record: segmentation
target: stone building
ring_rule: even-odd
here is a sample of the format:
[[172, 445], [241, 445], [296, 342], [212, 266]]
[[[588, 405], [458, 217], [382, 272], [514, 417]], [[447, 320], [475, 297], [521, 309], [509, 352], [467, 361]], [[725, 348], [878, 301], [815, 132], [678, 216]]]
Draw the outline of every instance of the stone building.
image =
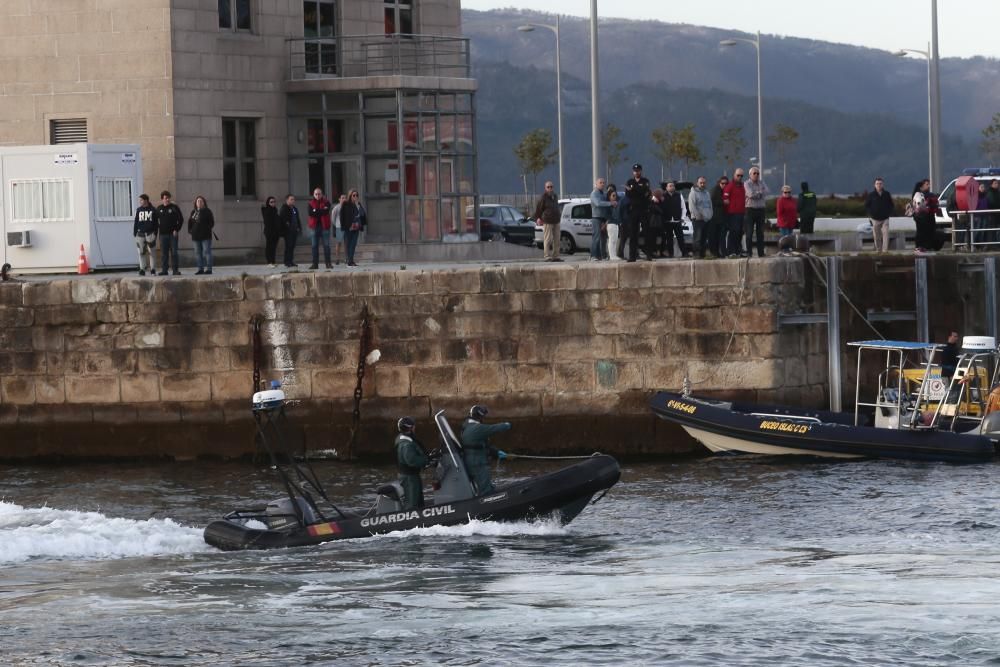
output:
[[39, 144], [75, 142], [136, 143], [142, 147], [145, 189], [155, 197], [166, 188], [185, 206], [201, 193], [216, 212], [220, 249], [234, 254], [260, 246], [260, 202], [270, 194], [282, 199], [289, 191], [303, 199], [318, 185], [333, 198], [352, 187], [359, 189], [371, 215], [368, 242], [395, 243], [433, 242], [467, 231], [464, 210], [475, 203], [476, 183], [474, 120], [475, 81], [471, 78], [468, 41], [461, 37], [460, 0], [44, 0], [2, 0], [0, 10], [5, 39], [0, 40], [0, 144]]

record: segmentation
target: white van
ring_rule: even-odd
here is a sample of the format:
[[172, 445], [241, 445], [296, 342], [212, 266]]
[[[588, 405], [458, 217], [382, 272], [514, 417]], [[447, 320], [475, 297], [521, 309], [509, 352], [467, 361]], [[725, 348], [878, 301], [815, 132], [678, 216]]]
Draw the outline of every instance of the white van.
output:
[[[559, 204], [561, 212], [560, 225], [560, 254], [572, 254], [578, 250], [589, 252], [592, 238], [591, 202], [589, 198], [560, 199]], [[534, 240], [536, 248], [543, 249], [544, 228], [536, 222]], [[690, 220], [685, 218], [682, 224], [686, 243], [690, 244], [692, 240], [693, 226]], [[684, 210], [687, 214], [686, 193], [681, 193], [685, 201]]]

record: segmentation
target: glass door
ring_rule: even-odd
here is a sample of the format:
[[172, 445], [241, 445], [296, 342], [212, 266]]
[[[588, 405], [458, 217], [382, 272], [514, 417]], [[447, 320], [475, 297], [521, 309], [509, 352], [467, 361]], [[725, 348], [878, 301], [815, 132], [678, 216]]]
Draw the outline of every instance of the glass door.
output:
[[361, 186], [360, 161], [354, 157], [349, 159], [334, 159], [329, 162], [330, 181], [327, 191], [329, 199], [335, 204], [340, 194], [346, 194], [352, 189], [358, 189], [363, 203], [365, 200], [366, 194]]

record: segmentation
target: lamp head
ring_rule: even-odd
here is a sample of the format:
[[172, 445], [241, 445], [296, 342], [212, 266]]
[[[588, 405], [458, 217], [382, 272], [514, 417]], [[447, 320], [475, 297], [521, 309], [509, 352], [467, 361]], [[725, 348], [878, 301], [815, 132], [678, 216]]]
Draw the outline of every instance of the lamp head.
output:
[[896, 51], [892, 54], [898, 57], [904, 57], [908, 55], [907, 51], [901, 49], [901, 50]]
[[737, 45], [738, 41], [731, 39], [727, 39], [725, 40], [721, 40], [719, 43], [720, 46], [733, 46]]
[[532, 26], [528, 25], [517, 26], [517, 31], [524, 32], [531, 32], [535, 30], [536, 29]]

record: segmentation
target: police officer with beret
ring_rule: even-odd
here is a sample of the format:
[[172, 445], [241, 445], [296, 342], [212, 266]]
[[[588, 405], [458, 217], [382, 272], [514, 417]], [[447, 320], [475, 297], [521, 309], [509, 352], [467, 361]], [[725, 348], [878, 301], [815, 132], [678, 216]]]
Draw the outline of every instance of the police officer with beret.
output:
[[[629, 251], [628, 262], [635, 262], [638, 254], [638, 236], [641, 230], [646, 232], [645, 236], [649, 237], [648, 222], [649, 209], [652, 204], [652, 193], [649, 180], [642, 175], [642, 165], [637, 163], [632, 166], [633, 176], [626, 181], [625, 188], [629, 201], [629, 216], [628, 225]], [[650, 239], [646, 237], [645, 249], [647, 256], [651, 259]]]

